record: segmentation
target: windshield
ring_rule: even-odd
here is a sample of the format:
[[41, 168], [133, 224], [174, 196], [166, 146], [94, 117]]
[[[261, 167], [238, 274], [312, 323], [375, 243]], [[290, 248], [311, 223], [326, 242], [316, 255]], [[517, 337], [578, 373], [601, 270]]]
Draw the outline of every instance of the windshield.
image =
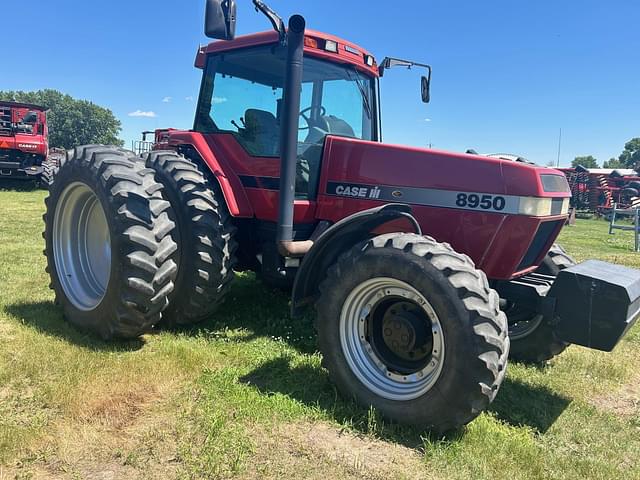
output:
[[[278, 46], [270, 46], [235, 51], [209, 57], [204, 76], [194, 130], [206, 133], [231, 133], [252, 156], [279, 156], [281, 107], [283, 95], [285, 49]], [[303, 155], [306, 150], [323, 144], [327, 134], [369, 140], [377, 140], [374, 106], [375, 98], [374, 92], [375, 80], [357, 71], [354, 67], [327, 62], [310, 57], [305, 57], [299, 123], [299, 154]]]

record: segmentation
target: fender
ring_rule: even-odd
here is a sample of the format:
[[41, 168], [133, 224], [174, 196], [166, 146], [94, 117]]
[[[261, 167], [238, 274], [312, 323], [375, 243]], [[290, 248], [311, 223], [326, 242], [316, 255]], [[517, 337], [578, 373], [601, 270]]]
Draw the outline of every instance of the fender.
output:
[[254, 211], [251, 204], [248, 199], [244, 187], [239, 178], [235, 173], [222, 158], [216, 156], [211, 150], [205, 138], [201, 133], [193, 132], [171, 130], [169, 133], [168, 144], [171, 148], [190, 147], [198, 155], [213, 174], [217, 180], [221, 189], [226, 203], [230, 213], [233, 217], [242, 218], [254, 218]]
[[347, 250], [360, 242], [365, 241], [376, 236], [375, 229], [393, 220], [405, 218], [410, 221], [416, 233], [422, 235], [418, 221], [412, 215], [411, 206], [404, 204], [388, 204], [382, 206], [358, 212], [347, 217], [334, 224], [320, 235], [304, 258], [295, 278], [292, 295], [291, 314], [294, 318], [299, 316], [305, 306], [312, 302], [318, 291], [319, 284], [323, 279], [328, 268], [335, 263], [340, 255]]

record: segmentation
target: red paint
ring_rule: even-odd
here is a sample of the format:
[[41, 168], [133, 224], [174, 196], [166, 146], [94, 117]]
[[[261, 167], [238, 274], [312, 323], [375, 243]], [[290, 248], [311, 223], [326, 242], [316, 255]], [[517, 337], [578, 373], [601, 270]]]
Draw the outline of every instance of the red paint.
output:
[[[327, 182], [343, 182], [410, 187], [534, 197], [567, 198], [569, 193], [545, 193], [540, 179], [541, 174], [560, 174], [555, 170], [526, 164], [474, 155], [419, 148], [390, 145], [329, 136], [326, 141], [319, 192], [326, 192]], [[467, 254], [490, 278], [505, 279], [527, 272], [517, 272], [517, 268], [525, 254], [539, 225], [544, 221], [554, 221], [567, 217], [536, 217], [413, 205], [413, 212], [425, 234], [452, 245], [457, 251]], [[321, 194], [318, 199], [317, 218], [334, 222], [357, 211], [381, 205], [382, 201], [346, 198]], [[549, 243], [557, 237], [558, 230]]]
[[46, 109], [35, 105], [4, 101], [0, 101], [0, 107], [6, 107], [10, 108], [11, 114], [11, 123], [16, 124], [20, 122], [27, 113], [31, 111], [36, 112], [37, 119], [33, 125], [33, 133], [21, 133], [15, 132], [4, 135], [0, 133], [0, 150], [15, 150], [29, 154], [39, 155], [42, 159], [46, 158], [49, 149], [48, 140], [48, 130], [46, 114]]
[[[410, 187], [531, 197], [568, 198], [568, 193], [545, 193], [540, 180], [540, 174], [560, 174], [556, 170], [482, 156], [384, 144], [337, 137], [327, 137], [325, 146], [317, 201], [295, 201], [295, 222], [300, 223], [314, 223], [320, 220], [335, 222], [355, 212], [381, 205], [384, 201], [338, 197], [325, 194], [328, 182], [341, 182]], [[518, 266], [528, 249], [541, 222], [563, 220], [567, 216], [539, 217], [413, 205], [413, 211], [425, 234], [452, 245], [457, 251], [467, 254], [492, 279], [508, 279], [533, 270], [518, 271]], [[231, 134], [203, 135], [199, 133], [165, 129], [158, 134], [165, 137], [159, 148], [174, 148], [191, 145], [200, 155], [219, 181], [232, 216], [275, 222], [277, 218], [278, 192], [273, 189], [242, 186], [240, 176], [278, 178], [280, 170], [279, 157], [250, 157]], [[393, 231], [398, 225], [390, 225], [380, 231]], [[548, 239], [550, 245], [559, 233], [559, 229]], [[403, 225], [402, 230], [410, 230], [408, 225]]]
[[168, 149], [174, 149], [181, 146], [191, 146], [203, 160], [218, 181], [231, 215], [235, 217], [248, 218], [253, 217], [253, 208], [237, 175], [228, 163], [228, 157], [224, 155], [216, 155], [212, 147], [211, 139], [207, 140], [201, 133], [171, 129], [156, 130], [156, 150]]
[[[229, 167], [237, 176], [270, 177], [276, 179], [280, 177], [280, 157], [250, 157], [246, 151], [236, 140], [232, 134], [217, 134], [215, 135], [207, 135], [209, 146], [218, 158], [223, 158], [227, 159]], [[246, 194], [254, 210], [255, 218], [267, 221], [277, 221], [278, 191], [254, 188], [245, 188]], [[294, 210], [294, 221], [304, 223], [312, 223], [315, 219], [315, 212], [316, 202], [296, 200]]]
[[[371, 53], [351, 42], [332, 35], [312, 30], [306, 30], [305, 37], [317, 39], [335, 41], [338, 45], [338, 52], [336, 53], [317, 48], [313, 48], [305, 45], [304, 54], [336, 63], [345, 63], [353, 65], [362, 71], [376, 77], [379, 76], [377, 64], [374, 59], [373, 67], [365, 64], [365, 56], [372, 56]], [[200, 69], [204, 68], [207, 54], [236, 50], [241, 48], [254, 47], [276, 43], [280, 40], [276, 31], [267, 31], [238, 37], [231, 41], [215, 41], [197, 51], [195, 66]], [[345, 46], [360, 53], [354, 54], [345, 48]]]

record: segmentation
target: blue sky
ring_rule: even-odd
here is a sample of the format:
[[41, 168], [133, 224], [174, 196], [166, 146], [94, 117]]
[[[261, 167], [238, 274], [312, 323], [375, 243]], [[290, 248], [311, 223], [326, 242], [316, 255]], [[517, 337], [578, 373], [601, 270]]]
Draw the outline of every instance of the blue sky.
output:
[[[592, 154], [602, 161], [619, 154], [627, 140], [640, 134], [640, 2], [625, 0], [538, 0], [534, 1], [492, 0], [382, 2], [378, 0], [269, 0], [269, 4], [285, 18], [296, 12], [305, 15], [309, 27], [342, 36], [372, 51], [379, 60], [388, 55], [430, 63], [434, 68], [431, 105], [420, 104], [418, 73], [394, 70], [382, 80], [384, 141], [461, 151], [471, 147], [483, 153], [515, 152], [543, 164], [556, 159], [559, 128], [563, 128], [562, 164], [568, 164], [574, 156]], [[201, 72], [192, 66], [197, 46], [207, 41], [203, 34], [203, 0], [109, 1], [36, 0], [28, 3], [11, 0], [2, 4], [4, 36], [12, 47], [4, 49], [0, 66], [0, 89], [25, 89], [56, 88], [79, 98], [88, 99], [113, 110], [123, 123], [122, 137], [129, 143], [143, 130], [164, 127], [191, 128]], [[253, 11], [250, 0], [238, 0], [238, 34], [269, 29], [266, 19]], [[153, 112], [155, 117], [131, 117], [132, 112]], [[28, 19], [29, 27], [22, 21], [5, 22], [9, 19]]]

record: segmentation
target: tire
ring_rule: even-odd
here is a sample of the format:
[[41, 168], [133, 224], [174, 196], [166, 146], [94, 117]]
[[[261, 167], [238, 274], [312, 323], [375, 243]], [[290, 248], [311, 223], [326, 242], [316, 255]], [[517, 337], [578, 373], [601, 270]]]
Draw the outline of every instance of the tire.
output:
[[[324, 366], [343, 395], [353, 398], [363, 406], [373, 406], [389, 419], [402, 423], [423, 426], [439, 433], [455, 429], [473, 420], [493, 401], [505, 376], [509, 346], [506, 316], [500, 311], [498, 294], [490, 289], [485, 274], [477, 270], [469, 257], [455, 252], [450, 246], [420, 235], [395, 233], [376, 237], [347, 251], [329, 271], [320, 288], [321, 293], [316, 306], [318, 338]], [[406, 348], [396, 346], [404, 341]], [[412, 327], [407, 330], [407, 317]], [[414, 343], [407, 348], [407, 340]]]
[[[515, 361], [526, 363], [541, 363], [547, 361], [560, 354], [570, 345], [557, 338], [550, 325], [539, 316], [534, 313], [513, 305], [506, 310], [510, 325], [509, 330], [511, 341], [510, 358]], [[575, 260], [569, 256], [560, 245], [554, 244], [536, 272], [556, 277], [560, 271], [576, 264]]]
[[43, 171], [39, 180], [39, 184], [40, 188], [45, 189], [50, 189], [53, 183], [55, 176], [59, 169], [58, 163], [50, 160], [46, 160], [42, 163]]
[[223, 300], [234, 277], [233, 267], [236, 263], [235, 252], [238, 244], [234, 239], [235, 230], [223, 198], [215, 181], [210, 181], [195, 163], [183, 156], [171, 151], [157, 151], [146, 154], [146, 165], [155, 171], [156, 180], [164, 186], [166, 196], [171, 204], [177, 227], [173, 237], [178, 245], [175, 259], [178, 269], [174, 294], [170, 299], [170, 305], [163, 317], [163, 323], [169, 327], [197, 323], [212, 315]]
[[96, 333], [104, 339], [118, 338], [134, 338], [148, 331], [161, 320], [161, 312], [167, 307], [177, 269], [172, 257], [177, 247], [170, 235], [175, 226], [169, 217], [170, 203], [163, 198], [162, 185], [155, 181], [153, 173], [133, 153], [114, 147], [92, 145], [79, 147], [69, 152], [50, 189], [44, 216], [47, 270], [51, 278], [51, 285], [68, 321], [81, 329]]

